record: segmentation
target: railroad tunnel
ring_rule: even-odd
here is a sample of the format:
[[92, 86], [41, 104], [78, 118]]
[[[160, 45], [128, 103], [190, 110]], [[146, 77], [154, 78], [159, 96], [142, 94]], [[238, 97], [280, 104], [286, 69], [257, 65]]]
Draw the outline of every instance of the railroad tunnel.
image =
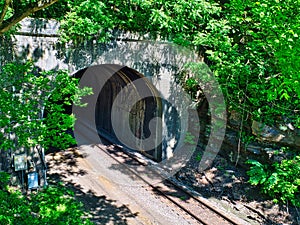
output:
[[[105, 44], [88, 41], [76, 46], [66, 46], [58, 44], [58, 36], [48, 36], [48, 34], [56, 34], [59, 23], [51, 20], [47, 21], [28, 18], [21, 22], [20, 34], [16, 35], [11, 43], [3, 43], [2, 50], [6, 53], [1, 56], [1, 63], [11, 59], [24, 61], [24, 59], [34, 59], [34, 65], [44, 71], [51, 70], [56, 71], [60, 69], [67, 70], [75, 76], [80, 78], [86, 70], [94, 65], [114, 64], [127, 66], [113, 76], [106, 83], [94, 102], [96, 103], [95, 108], [92, 113], [94, 117], [96, 127], [93, 131], [97, 140], [99, 139], [96, 129], [102, 139], [108, 139], [115, 143], [120, 142], [109, 119], [112, 113], [112, 102], [116, 102], [117, 95], [128, 84], [137, 79], [145, 76], [149, 81], [122, 96], [128, 99], [139, 99], [140, 92], [148, 92], [153, 96], [163, 96], [161, 97], [150, 97], [142, 99], [126, 110], [129, 114], [130, 133], [134, 134], [136, 143], [134, 148], [156, 161], [163, 161], [172, 157], [182, 144], [187, 130], [189, 116], [187, 112], [189, 107], [188, 101], [183, 101], [180, 97], [180, 84], [177, 83], [176, 74], [188, 62], [198, 61], [200, 57], [195, 53], [169, 42], [159, 42], [141, 39], [134, 34], [118, 32], [111, 42]], [[156, 129], [151, 134], [149, 127], [149, 122], [153, 122], [152, 117], [162, 117], [162, 123], [155, 123]], [[147, 136], [151, 136], [154, 148], [150, 149], [144, 149]], [[66, 113], [72, 113], [72, 106], [65, 106]], [[124, 132], [121, 137], [125, 140], [128, 134]], [[75, 136], [74, 130], [66, 131]], [[119, 130], [123, 129], [123, 124], [119, 123]], [[86, 132], [84, 138], [92, 133]], [[120, 120], [126, 121], [121, 115]], [[39, 23], [43, 26], [35, 26]], [[128, 43], [128, 39], [133, 40]]]
[[[158, 91], [147, 78], [142, 80], [137, 86], [133, 82], [145, 76], [134, 69], [125, 66], [109, 78], [101, 89], [95, 106], [95, 120], [97, 132], [102, 143], [109, 141], [113, 143], [119, 144], [124, 146], [124, 140], [131, 141], [130, 143], [131, 149], [136, 150], [148, 157], [158, 162], [162, 160], [163, 155], [162, 151], [163, 145], [162, 137], [163, 133], [163, 128], [160, 122], [156, 121], [151, 125], [155, 127], [150, 132], [150, 121], [154, 118], [162, 118], [163, 110], [163, 102]], [[112, 110], [120, 111], [118, 120], [117, 135], [112, 123]], [[86, 68], [75, 73], [73, 76], [77, 78], [81, 78], [86, 70]], [[128, 118], [131, 134], [126, 131], [126, 123], [128, 123]], [[125, 89], [128, 84], [133, 85], [133, 88]], [[149, 97], [143, 98], [140, 93]], [[132, 105], [127, 105], [128, 101], [132, 103]], [[134, 135], [135, 139], [131, 140], [132, 135]], [[125, 117], [129, 112], [129, 118]], [[153, 146], [150, 150], [147, 146]], [[146, 147], [145, 141], [147, 138], [147, 145]], [[100, 72], [97, 76], [101, 76]], [[115, 107], [113, 108], [113, 103]]]
[[[52, 21], [39, 21], [35, 19], [27, 19], [22, 22], [20, 31], [23, 35], [16, 35], [13, 45], [3, 46], [5, 50], [10, 49], [12, 55], [6, 55], [1, 60], [5, 62], [7, 56], [22, 60], [26, 58], [34, 59], [35, 65], [43, 70], [57, 70], [61, 69], [66, 70], [78, 77], [87, 69], [93, 65], [114, 64], [127, 66], [122, 73], [108, 81], [101, 94], [96, 107], [100, 112], [95, 112], [97, 127], [102, 136], [107, 136], [114, 140], [116, 135], [112, 130], [110, 122], [107, 122], [105, 118], [109, 118], [110, 114], [111, 104], [120, 89], [126, 84], [138, 77], [147, 77], [151, 85], [145, 84], [143, 89], [152, 93], [156, 92], [154, 86], [158, 89], [162, 98], [147, 98], [135, 104], [131, 109], [130, 124], [132, 132], [139, 139], [136, 144], [142, 152], [143, 150], [143, 145], [150, 134], [148, 123], [153, 115], [159, 117], [162, 113], [162, 128], [158, 125], [153, 142], [159, 142], [160, 136], [162, 136], [160, 145], [151, 150], [143, 151], [150, 157], [152, 157], [158, 161], [173, 157], [174, 153], [182, 143], [187, 129], [188, 123], [187, 113], [188, 105], [188, 101], [184, 101], [178, 96], [183, 95], [176, 78], [176, 75], [187, 62], [200, 61], [197, 53], [168, 42], [145, 40], [137, 38], [135, 34], [131, 34], [120, 32], [116, 32], [116, 37], [110, 43], [96, 43], [92, 41], [88, 41], [76, 46], [71, 46], [57, 45], [58, 41], [58, 37], [54, 36], [48, 37], [47, 34], [55, 34], [59, 26], [58, 22]], [[137, 90], [134, 94], [124, 96], [139, 96]], [[72, 109], [66, 107], [67, 113], [72, 113]], [[44, 26], [34, 26], [41, 23]], [[133, 40], [128, 43], [127, 39]], [[98, 135], [94, 138], [98, 140]]]

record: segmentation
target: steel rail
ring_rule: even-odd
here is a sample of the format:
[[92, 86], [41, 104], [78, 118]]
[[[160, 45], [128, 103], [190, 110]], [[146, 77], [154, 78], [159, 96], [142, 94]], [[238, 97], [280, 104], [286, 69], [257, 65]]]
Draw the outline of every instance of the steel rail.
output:
[[[208, 221], [202, 218], [203, 214], [198, 215], [187, 207], [185, 205], [190, 203], [183, 204], [184, 202], [180, 199], [167, 195], [161, 188], [152, 184], [142, 177], [138, 173], [123, 162], [106, 149], [97, 145], [97, 147], [117, 162], [121, 164], [128, 170], [144, 182], [151, 188], [153, 192], [155, 192], [159, 194], [174, 204], [198, 222], [205, 225], [212, 225], [212, 221]], [[249, 223], [240, 219], [235, 219], [225, 214], [227, 212], [223, 212], [215, 208], [200, 198], [195, 196], [192, 192], [184, 188], [177, 183], [169, 179], [163, 179], [168, 182], [170, 186], [173, 186], [172, 189], [176, 189], [176, 191], [180, 190], [184, 194], [189, 197], [190, 200], [200, 205], [196, 206], [208, 209], [211, 212], [220, 220], [223, 220], [223, 222], [217, 224], [222, 224], [245, 225]], [[114, 145], [114, 150], [118, 149], [123, 155], [124, 153], [126, 157], [129, 157], [137, 162], [141, 165], [145, 166], [145, 162], [143, 162], [134, 155], [127, 151], [122, 147]], [[162, 175], [157, 172], [158, 177]], [[123, 157], [124, 159], [124, 154]]]

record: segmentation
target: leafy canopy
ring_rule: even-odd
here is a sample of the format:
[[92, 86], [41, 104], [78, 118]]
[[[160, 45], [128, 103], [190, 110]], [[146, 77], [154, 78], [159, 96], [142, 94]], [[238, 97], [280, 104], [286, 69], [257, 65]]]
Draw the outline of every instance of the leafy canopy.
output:
[[10, 30], [19, 22], [23, 19], [38, 11], [48, 7], [58, 1], [59, 0], [0, 0], [0, 35], [1, 35]]
[[[121, 30], [128, 31], [142, 35], [147, 34], [151, 39], [160, 38], [165, 39], [198, 51], [218, 79], [224, 94], [228, 110], [234, 110], [242, 113], [246, 112], [248, 120], [253, 119], [272, 125], [290, 123], [296, 128], [300, 129], [300, 21], [300, 0], [259, 0], [255, 1], [249, 0], [132, 0], [105, 0], [101, 1], [93, 0], [60, 0], [57, 4], [53, 4], [56, 0], [51, 1], [33, 0], [0, 0], [0, 35], [8, 31], [23, 18], [34, 12], [36, 17], [55, 18], [61, 21], [61, 41], [74, 43], [93, 39], [103, 42], [108, 41], [116, 31]], [[290, 201], [296, 204], [299, 199], [299, 180], [294, 178], [299, 176], [299, 156], [293, 159], [283, 161], [270, 167], [266, 167], [256, 162], [250, 162], [253, 166], [249, 173], [251, 178], [250, 182], [255, 185], [261, 183], [264, 191], [270, 193], [277, 199]], [[26, 103], [28, 99], [25, 94], [20, 95], [21, 88], [14, 91], [5, 91], [13, 88], [5, 85], [0, 97], [1, 105], [1, 122], [8, 133], [12, 130], [19, 132], [20, 127], [14, 118], [25, 120], [24, 113], [13, 112], [11, 116], [2, 112], [11, 112], [15, 110], [12, 105], [9, 105], [7, 99]], [[196, 95], [198, 86], [192, 77], [186, 84], [192, 97]], [[42, 128], [36, 135], [25, 135], [21, 137], [24, 142], [32, 137], [44, 137], [47, 129]], [[32, 82], [48, 83], [42, 78], [31, 76]], [[28, 126], [33, 128], [44, 125], [39, 122], [32, 123], [27, 121]], [[29, 118], [37, 118], [36, 114], [29, 110]], [[73, 123], [71, 118], [61, 118], [68, 124]], [[4, 74], [18, 69], [8, 67]], [[41, 104], [37, 99], [33, 98], [33, 105]], [[25, 93], [30, 96], [29, 88], [25, 85]], [[61, 106], [52, 106], [61, 113]], [[37, 94], [39, 90], [35, 88], [32, 97]], [[31, 109], [25, 103], [24, 110]], [[0, 146], [7, 148], [13, 144], [8, 142], [7, 146]], [[22, 112], [22, 107], [17, 105], [16, 108]], [[48, 109], [55, 115], [55, 110]], [[27, 143], [37, 142], [32, 140]]]
[[295, 127], [300, 127], [299, 109], [300, 89], [299, 81], [300, 77], [300, 45], [299, 41], [300, 29], [300, 1], [263, 0], [259, 1], [243, 0], [219, 1], [195, 0], [191, 1], [177, 0], [133, 0], [129, 1], [119, 0], [112, 1], [108, 0], [99, 1], [95, 0], [62, 0], [55, 4], [56, 0], [41, 1], [26, 1], [0, 0], [1, 17], [0, 24], [0, 33], [8, 30], [1, 27], [11, 28], [9, 24], [13, 24], [31, 13], [36, 16], [49, 18], [53, 17], [61, 21], [61, 41], [74, 43], [96, 38], [100, 42], [108, 41], [116, 30], [122, 30], [134, 32], [140, 34], [149, 34], [151, 38], [159, 37], [197, 50], [205, 59], [210, 68], [218, 78], [226, 98], [228, 108], [240, 111], [246, 111], [249, 117], [270, 124], [285, 120], [291, 121]]
[[29, 148], [38, 145], [47, 149], [50, 146], [61, 148], [65, 148], [76, 141], [65, 131], [72, 128], [75, 120], [74, 116], [66, 113], [66, 105], [76, 104], [81, 105], [80, 100], [82, 96], [91, 93], [91, 90], [87, 88], [79, 89], [77, 86], [78, 81], [70, 77], [66, 71], [57, 71], [39, 72], [31, 63], [21, 64], [15, 64], [11, 63], [3, 66], [0, 72], [0, 125], [1, 129], [0, 136], [1, 141], [0, 145], [0, 149], [6, 150], [10, 149], [15, 150], [22, 148]]
[[61, 37], [64, 42], [72, 41], [74, 43], [90, 39], [95, 39], [101, 42], [109, 41], [115, 31], [120, 30], [130, 31], [141, 35], [147, 34], [153, 39], [160, 37], [181, 45], [187, 46], [199, 52], [216, 76], [223, 90], [229, 110], [245, 111], [249, 117], [272, 125], [281, 121], [289, 121], [296, 127], [300, 128], [300, 120], [299, 116], [300, 106], [300, 38], [300, 1], [286, 0], [288, 1], [270, 0], [255, 1], [247, 0], [216, 1], [198, 0], [189, 1], [179, 0], [137, 0], [125, 1], [121, 0], [109, 1], [83, 0], [71, 1], [65, 0], [50, 7], [39, 14], [48, 17], [55, 12], [63, 10], [58, 6], [64, 6], [65, 11], [61, 15], [55, 14], [56, 18], [61, 20]]

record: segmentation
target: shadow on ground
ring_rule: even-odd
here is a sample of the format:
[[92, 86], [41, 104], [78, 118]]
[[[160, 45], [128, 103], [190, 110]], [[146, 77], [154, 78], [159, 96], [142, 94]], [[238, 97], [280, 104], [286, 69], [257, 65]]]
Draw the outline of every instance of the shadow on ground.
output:
[[[181, 169], [174, 177], [185, 185], [196, 191], [206, 198], [211, 199], [213, 198], [224, 203], [225, 208], [231, 208], [247, 217], [247, 221], [251, 223], [264, 225], [299, 224], [300, 219], [300, 215], [297, 208], [287, 205], [280, 205], [273, 203], [272, 199], [260, 192], [259, 188], [251, 186], [247, 181], [248, 179], [245, 169], [235, 165], [224, 158], [219, 156], [217, 156], [212, 165], [204, 171], [198, 173], [199, 157], [199, 151], [195, 151], [194, 155], [184, 168]], [[137, 165], [136, 161], [129, 157], [125, 157], [123, 163], [119, 164], [119, 163], [112, 165], [110, 169], [121, 171], [129, 176], [133, 179], [136, 179], [136, 176], [126, 169], [126, 165], [131, 166]], [[146, 167], [139, 167], [138, 171], [137, 171], [140, 176], [147, 176], [151, 180], [155, 180], [159, 174]], [[183, 195], [182, 192], [173, 191], [165, 194], [178, 198], [183, 201], [188, 201], [190, 197], [187, 195]], [[121, 155], [118, 150], [111, 146], [107, 148], [108, 152], [116, 157], [120, 157]], [[163, 177], [161, 182], [165, 183]]]
[[240, 212], [242, 207], [246, 210], [244, 212], [249, 220], [264, 225], [275, 225], [288, 224], [297, 225], [300, 221], [299, 209], [288, 204], [285, 205], [281, 204], [276, 204], [266, 195], [262, 193], [258, 187], [251, 186], [248, 182], [248, 177], [245, 169], [237, 165], [218, 155], [213, 162], [213, 164], [206, 170], [199, 173], [197, 170], [199, 162], [197, 155], [201, 154], [201, 150], [195, 151], [195, 155], [191, 159], [189, 163], [180, 171], [176, 174], [176, 178], [187, 185], [191, 187], [202, 195], [207, 199], [214, 198], [227, 203], [231, 207]]
[[48, 179], [50, 184], [54, 184], [60, 182], [73, 191], [76, 199], [83, 203], [85, 209], [89, 212], [89, 216], [92, 222], [96, 224], [128, 224], [128, 218], [136, 218], [137, 214], [130, 211], [130, 209], [126, 205], [118, 206], [114, 200], [108, 199], [108, 197], [103, 195], [100, 196], [90, 190], [86, 190], [80, 185], [73, 181], [67, 178], [71, 176], [75, 177], [80, 176], [84, 176], [88, 172], [84, 170], [79, 168], [78, 163], [78, 159], [86, 157], [86, 156], [82, 154], [75, 148], [60, 152], [52, 152], [47, 155], [47, 159], [49, 168]]

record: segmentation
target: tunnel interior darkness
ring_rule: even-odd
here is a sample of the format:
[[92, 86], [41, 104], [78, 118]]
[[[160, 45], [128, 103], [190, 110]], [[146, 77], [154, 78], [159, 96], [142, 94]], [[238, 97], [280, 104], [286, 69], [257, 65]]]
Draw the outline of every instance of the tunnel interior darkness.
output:
[[[138, 151], [150, 158], [158, 162], [162, 160], [162, 128], [160, 123], [156, 123], [156, 132], [150, 132], [149, 125], [150, 120], [156, 117], [162, 117], [162, 102], [158, 92], [148, 79], [143, 79], [143, 82], [128, 91], [124, 91], [124, 87], [136, 80], [145, 77], [135, 70], [128, 67], [123, 67], [106, 81], [98, 96], [95, 111], [95, 120], [98, 133], [102, 143], [104, 143], [108, 141], [117, 144], [124, 145], [124, 144], [114, 130], [111, 118], [113, 104], [117, 105], [117, 109], [124, 110], [129, 113], [129, 124], [131, 133], [136, 137], [133, 149]], [[118, 134], [122, 136], [121, 139], [127, 139], [128, 132], [122, 132], [128, 120], [125, 116], [119, 119]], [[151, 142], [152, 149], [145, 150], [143, 140], [147, 139]], [[74, 74], [74, 78], [81, 78], [86, 69], [83, 69]], [[126, 101], [133, 102], [133, 107], [126, 106]], [[141, 92], [150, 97], [142, 98], [140, 95]], [[118, 94], [122, 91], [122, 95], [117, 98]]]

